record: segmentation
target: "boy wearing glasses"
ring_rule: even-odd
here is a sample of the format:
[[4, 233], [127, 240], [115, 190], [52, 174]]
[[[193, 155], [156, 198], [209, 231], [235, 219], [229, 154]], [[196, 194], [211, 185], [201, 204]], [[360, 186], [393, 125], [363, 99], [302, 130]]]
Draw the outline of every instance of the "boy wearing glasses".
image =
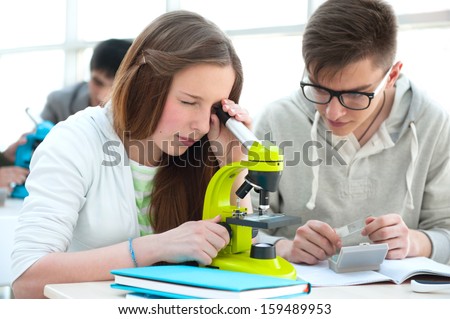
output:
[[[277, 229], [259, 236], [276, 244], [278, 254], [292, 262], [314, 264], [335, 254], [340, 247], [364, 242], [387, 243], [389, 247], [387, 259], [396, 259], [423, 255], [442, 263], [448, 263], [450, 259], [450, 125], [448, 112], [434, 103], [401, 73], [402, 63], [395, 61], [397, 29], [395, 13], [387, 3], [376, 0], [328, 0], [312, 14], [303, 37], [303, 55], [305, 67], [299, 90], [290, 96], [270, 104], [260, 116], [255, 127], [257, 136], [273, 140], [283, 147], [286, 161], [278, 192], [271, 194], [271, 210], [275, 213], [283, 213], [302, 217], [302, 224]], [[352, 235], [341, 239], [335, 229], [361, 219], [363, 228]]]

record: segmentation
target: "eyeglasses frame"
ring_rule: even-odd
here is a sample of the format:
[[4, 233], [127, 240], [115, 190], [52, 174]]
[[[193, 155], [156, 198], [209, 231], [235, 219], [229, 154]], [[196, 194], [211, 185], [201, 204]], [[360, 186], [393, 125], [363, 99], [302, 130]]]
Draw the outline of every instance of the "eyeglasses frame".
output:
[[[387, 81], [392, 69], [392, 65], [384, 76], [379, 84], [372, 93], [353, 91], [337, 91], [326, 88], [315, 84], [304, 82], [303, 79], [300, 83], [304, 97], [309, 101], [313, 103], [322, 105], [329, 104], [333, 97], [337, 97], [337, 98], [342, 106], [348, 109], [357, 111], [362, 110], [369, 108], [372, 100], [382, 89], [387, 82]], [[344, 103], [341, 99], [341, 94], [359, 94], [367, 96], [369, 99], [368, 105], [364, 108], [353, 108], [346, 105]], [[304, 91], [304, 87], [309, 86], [321, 89], [328, 92], [330, 95], [329, 101], [320, 103], [309, 99], [306, 95]]]

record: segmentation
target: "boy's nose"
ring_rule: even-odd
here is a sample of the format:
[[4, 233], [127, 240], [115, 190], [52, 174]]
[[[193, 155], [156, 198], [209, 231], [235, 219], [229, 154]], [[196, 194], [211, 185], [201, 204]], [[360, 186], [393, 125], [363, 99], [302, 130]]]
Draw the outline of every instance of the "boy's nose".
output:
[[327, 118], [333, 121], [337, 120], [344, 115], [347, 111], [347, 109], [342, 105], [337, 97], [333, 97], [326, 107], [326, 112]]

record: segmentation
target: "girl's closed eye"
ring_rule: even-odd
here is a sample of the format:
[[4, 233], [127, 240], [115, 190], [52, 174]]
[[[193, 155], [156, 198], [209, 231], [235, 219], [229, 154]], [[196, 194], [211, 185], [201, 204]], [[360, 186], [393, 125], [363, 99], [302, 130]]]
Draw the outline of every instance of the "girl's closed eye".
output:
[[182, 99], [181, 103], [183, 104], [190, 105], [195, 105], [196, 103], [197, 102], [183, 101]]

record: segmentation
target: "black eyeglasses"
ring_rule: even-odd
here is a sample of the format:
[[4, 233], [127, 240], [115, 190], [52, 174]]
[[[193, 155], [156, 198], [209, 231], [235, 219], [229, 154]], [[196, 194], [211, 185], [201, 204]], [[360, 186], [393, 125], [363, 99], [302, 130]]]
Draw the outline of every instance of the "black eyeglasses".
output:
[[390, 68], [385, 75], [382, 80], [372, 93], [352, 91], [335, 91], [315, 84], [307, 83], [301, 80], [300, 84], [303, 93], [306, 99], [317, 104], [328, 104], [333, 97], [337, 97], [343, 107], [353, 110], [364, 110], [368, 108], [372, 100], [383, 88], [387, 81], [392, 68]]

